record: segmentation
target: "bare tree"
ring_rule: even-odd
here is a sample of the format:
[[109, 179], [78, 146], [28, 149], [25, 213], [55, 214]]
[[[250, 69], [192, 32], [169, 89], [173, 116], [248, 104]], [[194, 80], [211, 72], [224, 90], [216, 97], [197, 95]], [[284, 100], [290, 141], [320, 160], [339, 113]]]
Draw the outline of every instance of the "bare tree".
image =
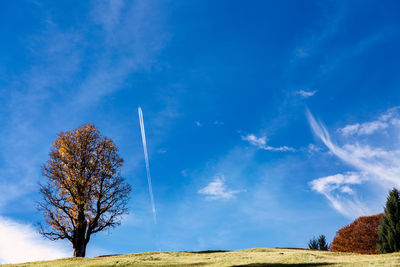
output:
[[92, 234], [120, 224], [121, 216], [127, 212], [127, 202], [131, 188], [120, 174], [120, 169], [123, 164], [123, 159], [119, 157], [117, 147], [109, 138], [101, 136], [99, 131], [91, 124], [85, 124], [74, 130], [60, 133], [53, 144], [49, 161], [43, 167], [43, 174], [46, 182], [40, 184], [40, 191], [43, 198], [38, 204], [38, 208], [45, 216], [46, 226], [41, 225], [39, 230], [42, 235], [52, 240], [67, 239], [72, 243], [75, 257], [85, 257], [86, 247]]

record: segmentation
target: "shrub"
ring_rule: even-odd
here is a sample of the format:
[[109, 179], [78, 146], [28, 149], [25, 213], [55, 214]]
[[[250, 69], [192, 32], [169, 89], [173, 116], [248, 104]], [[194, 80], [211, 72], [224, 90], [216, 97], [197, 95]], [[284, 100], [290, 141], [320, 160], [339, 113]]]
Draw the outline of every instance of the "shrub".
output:
[[368, 254], [377, 254], [378, 252], [377, 248], [378, 238], [378, 227], [383, 214], [378, 214], [376, 215], [368, 216], [364, 216], [360, 217], [350, 224], [345, 226], [338, 231], [332, 243], [332, 251], [343, 252], [350, 252]]

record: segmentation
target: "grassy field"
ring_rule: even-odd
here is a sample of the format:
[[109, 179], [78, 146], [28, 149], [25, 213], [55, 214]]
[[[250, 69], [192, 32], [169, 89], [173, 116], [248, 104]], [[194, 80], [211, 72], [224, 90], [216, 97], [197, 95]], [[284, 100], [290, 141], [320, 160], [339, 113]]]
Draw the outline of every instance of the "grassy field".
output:
[[383, 255], [365, 255], [346, 253], [340, 253], [316, 251], [301, 249], [272, 249], [256, 248], [236, 251], [224, 252], [153, 252], [100, 257], [79, 259], [77, 258], [68, 258], [52, 261], [36, 262], [4, 266], [70, 266], [251, 266], [255, 267], [266, 266], [275, 266], [279, 267], [292, 266], [396, 266], [400, 266], [400, 253], [387, 254]]

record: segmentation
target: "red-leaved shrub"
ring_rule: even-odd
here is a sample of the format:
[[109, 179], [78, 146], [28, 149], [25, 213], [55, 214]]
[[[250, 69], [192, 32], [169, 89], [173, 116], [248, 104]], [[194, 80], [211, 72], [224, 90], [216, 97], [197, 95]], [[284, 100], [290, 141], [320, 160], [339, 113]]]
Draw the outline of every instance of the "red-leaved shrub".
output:
[[363, 216], [358, 218], [350, 224], [345, 226], [338, 231], [331, 245], [332, 251], [341, 252], [350, 252], [368, 254], [377, 254], [378, 252], [377, 248], [378, 236], [378, 228], [382, 215], [381, 213], [376, 215], [368, 216]]

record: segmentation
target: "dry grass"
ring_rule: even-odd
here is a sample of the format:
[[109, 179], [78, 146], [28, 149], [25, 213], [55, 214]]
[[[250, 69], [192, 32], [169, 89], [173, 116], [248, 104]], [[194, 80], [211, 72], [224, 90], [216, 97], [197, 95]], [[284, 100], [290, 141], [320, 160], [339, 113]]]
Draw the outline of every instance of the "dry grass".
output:
[[300, 249], [271, 249], [258, 248], [237, 251], [223, 252], [156, 252], [142, 253], [80, 259], [78, 258], [68, 258], [52, 261], [26, 263], [6, 266], [65, 266], [169, 266], [251, 266], [255, 267], [266, 266], [274, 266], [278, 267], [293, 266], [394, 266], [400, 266], [400, 253], [396, 253], [381, 255], [365, 255], [346, 253], [325, 252]]

